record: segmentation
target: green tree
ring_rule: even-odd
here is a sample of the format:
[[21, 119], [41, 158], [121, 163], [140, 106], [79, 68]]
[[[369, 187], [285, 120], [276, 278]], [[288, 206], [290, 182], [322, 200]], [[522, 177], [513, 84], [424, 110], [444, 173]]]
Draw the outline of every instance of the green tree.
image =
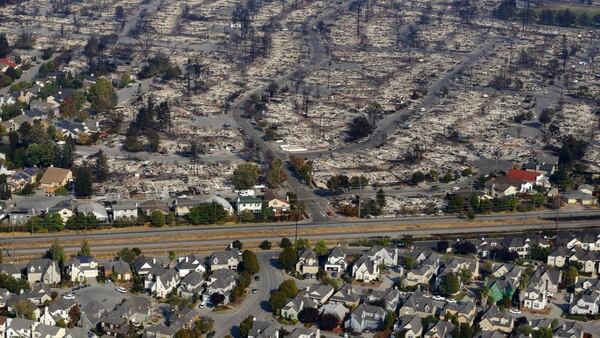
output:
[[236, 190], [248, 189], [252, 188], [256, 183], [260, 175], [260, 169], [255, 164], [251, 163], [242, 163], [237, 166], [232, 175], [231, 180]]
[[5, 34], [3, 33], [1, 34], [0, 35], [0, 58], [3, 58], [9, 55], [12, 51]]
[[175, 251], [174, 250], [170, 250], [168, 253], [168, 258], [170, 262], [175, 262], [177, 259], [177, 255]]
[[457, 275], [451, 272], [450, 273], [443, 275], [441, 279], [440, 288], [440, 292], [445, 296], [450, 296], [456, 294], [460, 289], [460, 283], [459, 279]]
[[158, 210], [154, 210], [150, 215], [150, 222], [152, 226], [156, 227], [160, 227], [164, 226], [165, 222], [165, 217], [164, 213]]
[[85, 167], [76, 167], [74, 170], [74, 181], [75, 179], [74, 190], [75, 196], [79, 198], [87, 198], [91, 196], [93, 191], [92, 188], [92, 176], [89, 168]]
[[196, 207], [191, 208], [189, 213], [187, 217], [191, 224], [195, 225], [204, 224], [212, 224], [216, 223], [221, 222], [226, 219], [227, 213], [221, 204], [214, 202], [210, 203], [203, 203]]
[[314, 251], [316, 254], [322, 256], [326, 254], [329, 250], [325, 241], [323, 240], [318, 240], [316, 244], [315, 243]]
[[241, 338], [247, 338], [248, 334], [252, 327], [254, 320], [253, 316], [249, 316], [243, 320], [239, 325], [239, 333]]
[[414, 269], [416, 267], [416, 263], [415, 259], [409, 256], [407, 256], [403, 258], [403, 265], [405, 269], [410, 270]]
[[98, 112], [107, 112], [113, 109], [117, 104], [118, 97], [116, 92], [111, 81], [105, 77], [101, 77], [97, 79], [96, 83], [91, 86], [88, 93], [88, 98], [91, 104], [91, 109]]
[[552, 328], [547, 328], [543, 327], [545, 328], [539, 328], [539, 329], [532, 332], [532, 337], [535, 338], [552, 338], [553, 336], [553, 332]]
[[278, 288], [278, 291], [282, 292], [285, 296], [287, 298], [291, 298], [295, 297], [298, 293], [298, 288], [294, 280], [290, 279], [283, 281]]
[[572, 285], [576, 282], [579, 275], [577, 268], [574, 266], [569, 266], [565, 269], [567, 270], [563, 272], [563, 284], [564, 286], [568, 286]]
[[298, 240], [297, 238], [296, 248], [299, 250], [305, 249], [310, 247], [310, 242], [308, 239], [304, 238], [299, 238]]
[[279, 247], [284, 249], [287, 248], [291, 247], [294, 244], [287, 238], [285, 237], [281, 239]]
[[245, 250], [242, 255], [243, 266], [243, 270], [247, 272], [252, 275], [254, 275], [258, 273], [260, 269], [260, 267], [259, 262], [257, 257], [253, 252], [249, 250]]
[[236, 248], [234, 249], [242, 250], [243, 246], [243, 243], [239, 240], [235, 240], [231, 243], [231, 247]]
[[284, 293], [278, 290], [272, 293], [269, 299], [269, 304], [273, 313], [275, 314], [279, 314], [279, 313], [283, 307], [287, 304], [288, 300], [288, 299]]
[[35, 320], [35, 316], [34, 313], [35, 309], [35, 305], [30, 301], [26, 299], [23, 299], [18, 301], [13, 305], [13, 309], [15, 313], [18, 318], [23, 318], [31, 320]]
[[271, 164], [267, 174], [267, 184], [272, 188], [277, 188], [286, 181], [287, 175], [283, 166], [283, 162], [279, 159], [275, 159]]
[[133, 263], [138, 254], [131, 249], [127, 248], [122, 248], [117, 254], [117, 258], [131, 264], [132, 263]]
[[96, 178], [98, 182], [103, 182], [109, 177], [108, 161], [107, 157], [101, 149], [96, 155], [96, 161], [95, 166], [96, 174]]
[[58, 262], [61, 266], [64, 261], [65, 257], [64, 248], [60, 244], [56, 238], [53, 243], [49, 249], [46, 253], [46, 257], [52, 260]]
[[418, 184], [425, 181], [425, 176], [421, 171], [417, 171], [412, 174], [412, 178], [411, 179], [414, 184]]
[[377, 204], [378, 204], [381, 209], [385, 207], [386, 203], [386, 197], [385, 193], [381, 187], [377, 192], [376, 197]]
[[270, 250], [272, 247], [271, 241], [265, 240], [264, 241], [260, 243], [259, 247], [263, 250]]
[[298, 260], [298, 256], [295, 248], [291, 247], [287, 247], [281, 252], [279, 256], [278, 261], [285, 270], [289, 270], [294, 268]]
[[87, 240], [88, 239], [84, 239], [82, 242], [80, 250], [78, 253], [79, 256], [91, 256], [91, 249]]

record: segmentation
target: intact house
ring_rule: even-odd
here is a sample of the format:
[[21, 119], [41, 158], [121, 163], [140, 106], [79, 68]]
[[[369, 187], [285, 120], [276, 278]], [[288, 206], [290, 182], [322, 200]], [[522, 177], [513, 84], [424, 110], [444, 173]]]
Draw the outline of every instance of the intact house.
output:
[[60, 215], [62, 221], [66, 223], [74, 214], [73, 210], [73, 206], [71, 202], [67, 201], [62, 201], [49, 208], [46, 211], [47, 214], [56, 214]]
[[576, 262], [581, 263], [582, 267], [581, 271], [591, 274], [595, 275], [597, 271], [596, 270], [596, 263], [598, 260], [598, 256], [596, 252], [586, 251], [580, 249], [575, 251], [568, 259], [570, 263]]
[[283, 317], [289, 320], [298, 320], [298, 315], [303, 309], [308, 308], [316, 308], [319, 306], [312, 299], [305, 297], [304, 293], [299, 293], [282, 308], [281, 313]]
[[57, 262], [51, 260], [46, 258], [41, 259], [37, 259], [33, 260], [27, 264], [26, 270], [27, 278], [28, 282], [32, 283], [37, 282], [42, 282], [46, 284], [55, 284], [60, 283], [61, 279], [61, 273], [59, 268]]
[[327, 284], [313, 284], [307, 288], [305, 293], [305, 297], [311, 300], [318, 305], [325, 304], [333, 294], [336, 289], [332, 286]]
[[55, 167], [49, 167], [45, 172], [40, 180], [40, 186], [45, 189], [47, 194], [53, 194], [57, 188], [65, 186], [72, 178], [72, 174], [71, 170]]
[[204, 259], [194, 255], [187, 255], [177, 258], [176, 269], [178, 272], [180, 279], [192, 272], [198, 272], [202, 274], [206, 272], [206, 268], [204, 266]]
[[427, 285], [436, 272], [434, 265], [424, 264], [417, 268], [407, 271], [406, 276], [401, 282], [403, 287], [413, 287], [419, 285]]
[[559, 246], [550, 253], [547, 258], [547, 265], [551, 267], [554, 267], [561, 268], [565, 266], [567, 262], [569, 257], [569, 253], [567, 249], [563, 246]]
[[383, 247], [378, 245], [374, 245], [366, 254], [371, 260], [379, 263], [387, 267], [394, 267], [398, 265], [398, 248]]
[[346, 271], [348, 267], [348, 263], [345, 252], [341, 249], [342, 248], [338, 245], [331, 250], [324, 265], [324, 270], [326, 272], [334, 277], [340, 277]]
[[452, 323], [445, 321], [439, 321], [439, 322], [428, 330], [423, 336], [423, 338], [441, 338], [450, 337], [451, 335], [452, 330], [454, 329], [454, 325]]
[[222, 251], [217, 251], [212, 254], [209, 259], [210, 265], [210, 270], [213, 271], [224, 269], [237, 270], [240, 260], [241, 255], [238, 249], [232, 248]]
[[87, 280], [92, 280], [98, 277], [99, 271], [99, 266], [98, 262], [91, 257], [87, 256], [77, 256], [70, 259], [67, 264], [66, 269], [67, 274], [72, 282], [84, 282]]
[[45, 306], [43, 311], [38, 321], [47, 325], [55, 326], [58, 322], [62, 321], [67, 324], [70, 322], [69, 312], [73, 306], [77, 305], [74, 300], [68, 300], [61, 297], [51, 303], [47, 306]]
[[126, 336], [131, 322], [134, 326], [144, 324], [149, 320], [151, 313], [150, 311], [151, 307], [148, 299], [144, 297], [133, 296], [129, 298], [123, 303], [117, 306], [115, 310], [106, 312], [99, 322], [99, 328], [102, 333], [111, 336]]
[[458, 324], [467, 324], [472, 325], [477, 314], [477, 310], [473, 302], [465, 302], [461, 301], [456, 303], [446, 303], [442, 311], [441, 310], [440, 318], [445, 320], [447, 315], [456, 316]]
[[372, 282], [380, 278], [380, 268], [378, 262], [371, 260], [367, 255], [363, 255], [352, 265], [352, 275], [353, 279], [365, 282]]
[[204, 288], [203, 285], [205, 281], [203, 274], [199, 272], [195, 271], [191, 271], [190, 273], [186, 274], [181, 281], [178, 289], [180, 296], [184, 299], [193, 299], [198, 297], [202, 292]]
[[22, 278], [22, 274], [21, 270], [16, 267], [15, 265], [7, 263], [0, 263], [0, 273], [4, 273], [16, 279], [18, 279]]
[[249, 211], [253, 213], [253, 214], [257, 214], [262, 212], [262, 207], [263, 201], [260, 197], [252, 196], [238, 196], [236, 200], [236, 211], [239, 215], [245, 211]]
[[191, 209], [200, 205], [201, 203], [202, 202], [198, 199], [184, 198], [176, 198], [178, 199], [174, 199], [172, 203], [172, 207], [175, 213], [178, 217], [182, 217], [187, 215], [189, 214]]
[[222, 294], [225, 298], [224, 303], [229, 303], [229, 295], [235, 286], [237, 282], [238, 276], [237, 272], [232, 270], [226, 269], [220, 269], [213, 272], [212, 273], [207, 282], [206, 295], [204, 296], [210, 296], [216, 293]]
[[153, 295], [158, 298], [164, 298], [174, 290], [176, 289], [180, 279], [178, 273], [174, 270], [166, 269], [160, 273], [153, 276], [154, 277], [148, 288]]
[[371, 330], [373, 331], [378, 330], [382, 327], [385, 317], [388, 313], [383, 308], [376, 306], [365, 304], [361, 304], [351, 313], [348, 319], [345, 324], [345, 327], [349, 330], [353, 332], [360, 333], [366, 330]]
[[422, 321], [420, 317], [416, 316], [405, 315], [398, 318], [397, 322], [394, 325], [394, 331], [399, 331], [404, 333], [403, 337], [408, 338], [420, 338], [423, 333], [423, 326]]
[[92, 216], [92, 215], [100, 222], [107, 222], [109, 219], [108, 214], [106, 208], [102, 205], [96, 202], [85, 202], [77, 205], [77, 212], [83, 215]]
[[487, 310], [483, 314], [479, 324], [482, 331], [500, 331], [505, 333], [509, 333], [513, 330], [514, 326], [514, 318], [502, 311], [494, 304], [489, 306]]
[[314, 251], [309, 248], [305, 248], [300, 254], [298, 260], [296, 264], [296, 271], [297, 271], [304, 275], [307, 274], [311, 276], [315, 276], [318, 272], [319, 268], [319, 264], [318, 259]]
[[329, 300], [329, 304], [343, 305], [349, 308], [355, 308], [360, 303], [361, 297], [355, 288], [350, 284], [345, 284], [335, 293], [331, 297]]
[[155, 200], [149, 200], [139, 204], [139, 207], [142, 212], [145, 216], [150, 216], [153, 212], [157, 211], [162, 213], [166, 215], [170, 213], [170, 211], [169, 207], [166, 202], [165, 202], [161, 200]]
[[399, 310], [399, 315], [416, 315], [423, 318], [426, 318], [430, 316], [436, 316], [440, 310], [433, 299], [426, 297], [418, 288], [406, 298]]
[[248, 338], [279, 338], [279, 330], [276, 325], [271, 323], [267, 322], [258, 321], [254, 319], [252, 326], [248, 333]]
[[134, 220], [138, 218], [138, 201], [130, 201], [124, 200], [126, 201], [118, 201], [111, 206], [112, 216], [112, 220], [116, 220], [127, 219]]
[[569, 310], [569, 314], [584, 315], [598, 315], [600, 312], [600, 290], [596, 289], [587, 290], [578, 296], [571, 294], [571, 298]]
[[155, 257], [140, 256], [135, 259], [133, 264], [135, 271], [138, 276], [144, 277], [148, 275], [152, 272], [158, 272], [163, 271], [164, 267], [162, 263], [159, 259]]
[[267, 191], [264, 196], [264, 201], [269, 209], [273, 211], [274, 216], [278, 217], [290, 210], [289, 198], [282, 197], [275, 194], [271, 191]]
[[121, 260], [112, 261], [105, 264], [103, 268], [105, 277], [110, 278], [115, 281], [128, 281], [132, 279], [132, 272], [130, 266], [127, 262]]
[[389, 288], [385, 289], [368, 289], [365, 295], [365, 298], [368, 303], [378, 303], [378, 305], [382, 306], [388, 311], [395, 312], [400, 302], [400, 295], [399, 291], [395, 288]]

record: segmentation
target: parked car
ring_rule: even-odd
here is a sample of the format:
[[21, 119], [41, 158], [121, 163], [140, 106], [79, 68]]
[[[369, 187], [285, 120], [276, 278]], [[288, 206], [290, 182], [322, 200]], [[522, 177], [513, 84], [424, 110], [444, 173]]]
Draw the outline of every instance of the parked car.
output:
[[123, 287], [117, 287], [115, 290], [120, 293], [127, 293], [127, 289]]
[[445, 301], [446, 299], [446, 298], [441, 296], [435, 295], [431, 297], [435, 300], [441, 301]]
[[63, 299], [69, 300], [73, 300], [75, 299], [75, 295], [71, 293], [67, 293], [62, 296]]
[[252, 293], [255, 294], [258, 292], [258, 289], [252, 289]]
[[511, 309], [508, 311], [512, 314], [517, 314], [517, 315], [521, 314], [521, 311], [517, 309]]

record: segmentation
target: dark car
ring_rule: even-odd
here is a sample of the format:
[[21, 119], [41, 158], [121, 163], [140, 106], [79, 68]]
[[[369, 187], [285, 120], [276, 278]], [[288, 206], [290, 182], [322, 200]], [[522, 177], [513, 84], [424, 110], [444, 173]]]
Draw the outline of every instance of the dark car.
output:
[[215, 335], [216, 334], [215, 331], [211, 331], [207, 333], [206, 338], [213, 338]]
[[254, 278], [255, 281], [260, 281], [260, 276], [256, 275]]

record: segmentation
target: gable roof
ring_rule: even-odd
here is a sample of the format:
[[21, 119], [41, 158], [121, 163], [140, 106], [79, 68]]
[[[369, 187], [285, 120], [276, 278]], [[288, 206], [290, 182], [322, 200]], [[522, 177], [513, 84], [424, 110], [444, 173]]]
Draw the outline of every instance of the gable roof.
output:
[[41, 184], [50, 184], [61, 183], [67, 179], [71, 174], [71, 170], [55, 167], [49, 167], [45, 172], [40, 181]]
[[533, 172], [519, 169], [511, 169], [506, 173], [506, 177], [510, 178], [511, 179], [519, 181], [534, 182], [536, 181], [538, 176], [541, 174], [537, 172]]

